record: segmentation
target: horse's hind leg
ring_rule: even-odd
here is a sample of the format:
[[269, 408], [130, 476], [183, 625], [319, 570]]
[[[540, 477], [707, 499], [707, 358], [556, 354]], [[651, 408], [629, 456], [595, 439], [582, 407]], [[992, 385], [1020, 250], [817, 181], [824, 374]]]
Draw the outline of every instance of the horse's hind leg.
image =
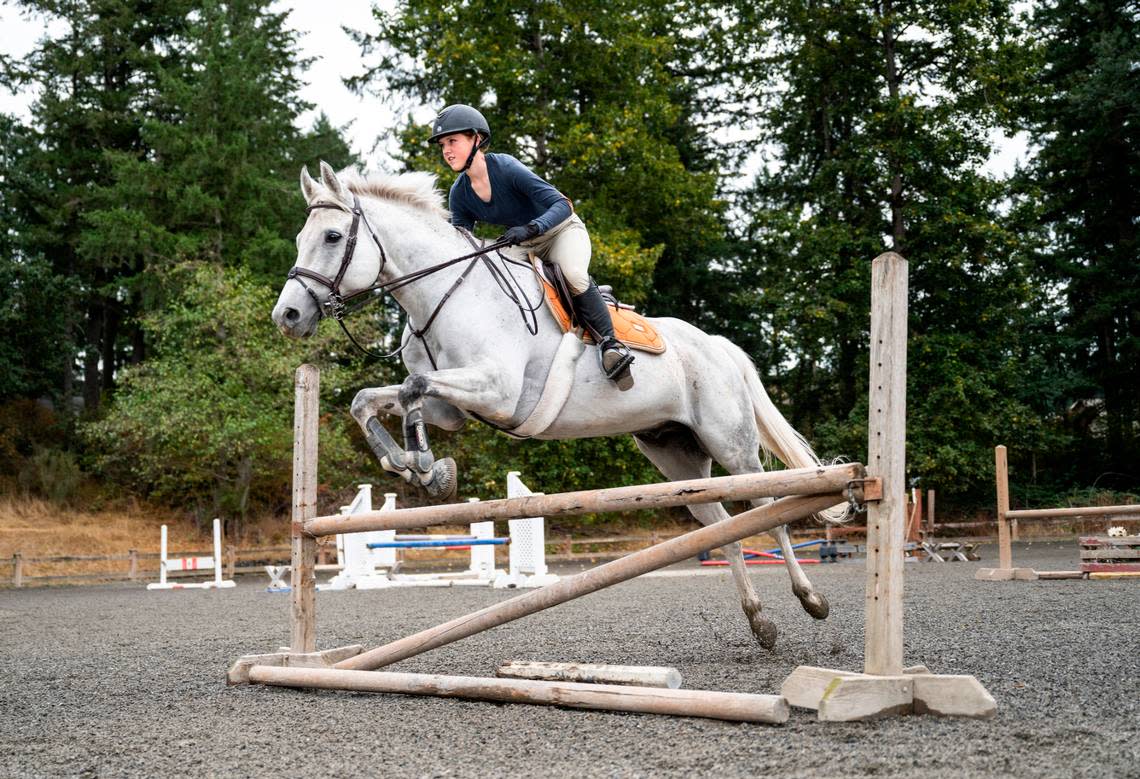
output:
[[[679, 428], [675, 430], [637, 434], [634, 438], [639, 448], [667, 479], [676, 480], [709, 477], [711, 470], [711, 459], [700, 447], [693, 435], [687, 429]], [[767, 649], [774, 648], [777, 636], [776, 625], [761, 613], [761, 602], [748, 576], [740, 543], [736, 542], [720, 548], [730, 565], [730, 569], [752, 632], [760, 644]], [[703, 525], [709, 525], [731, 517], [721, 504], [689, 505], [689, 512]]]
[[[815, 589], [796, 558], [786, 526], [781, 525], [771, 531], [777, 541], [792, 583], [792, 589], [805, 611], [815, 619], [824, 620], [829, 615], [829, 603], [826, 597]], [[725, 464], [726, 470], [733, 474], [763, 471], [762, 466], [757, 459], [754, 467], [737, 470]], [[758, 507], [772, 502], [771, 497], [751, 501], [751, 506]]]
[[826, 619], [829, 613], [829, 604], [825, 596], [814, 589], [796, 558], [786, 527], [780, 525], [774, 532], [792, 582], [793, 592], [800, 601], [803, 608], [812, 617], [819, 620]]

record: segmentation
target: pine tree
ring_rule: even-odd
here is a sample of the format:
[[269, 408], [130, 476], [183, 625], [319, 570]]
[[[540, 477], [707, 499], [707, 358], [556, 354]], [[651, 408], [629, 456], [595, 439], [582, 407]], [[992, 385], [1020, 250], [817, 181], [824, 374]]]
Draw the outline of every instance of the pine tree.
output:
[[5, 159], [4, 181], [12, 191], [12, 209], [7, 213], [18, 225], [14, 251], [25, 262], [49, 262], [52, 276], [65, 280], [69, 294], [56, 302], [74, 328], [61, 347], [66, 368], [60, 372], [57, 350], [41, 353], [32, 372], [59, 378], [58, 393], [70, 396], [72, 359], [81, 358], [84, 400], [88, 410], [98, 407], [102, 392], [113, 387], [115, 369], [126, 359], [138, 359], [139, 331], [132, 323], [139, 301], [121, 283], [138, 270], [120, 257], [86, 253], [81, 248], [91, 229], [85, 217], [94, 206], [94, 192], [113, 178], [107, 151], [142, 154], [141, 124], [154, 96], [155, 72], [170, 54], [170, 38], [180, 26], [190, 4], [174, 0], [140, 2], [24, 0], [18, 4], [27, 12], [42, 15], [56, 32], [45, 36], [23, 61], [8, 64], [4, 78], [11, 88], [34, 87], [40, 95], [33, 105], [31, 128], [19, 134], [19, 151]]
[[[1064, 305], [1058, 316], [1051, 361], [1065, 368], [1065, 394], [1058, 400], [1072, 411], [1067, 431], [1083, 439], [1079, 450], [1066, 452], [1066, 459], [1080, 464], [1081, 478], [1091, 480], [1107, 472], [1112, 475], [1100, 484], [1134, 489], [1140, 482], [1134, 465], [1140, 454], [1140, 401], [1135, 390], [1140, 373], [1140, 251], [1137, 226], [1140, 222], [1140, 78], [1136, 65], [1140, 58], [1140, 11], [1134, 3], [1117, 0], [1049, 0], [1036, 5], [1029, 24], [1039, 44], [1042, 65], [1025, 113], [1032, 138], [1041, 148], [1021, 181], [1031, 197], [1040, 198], [1032, 214], [1044, 231], [1037, 280], [1044, 289], [1057, 290]], [[1094, 426], [1077, 410], [1104, 402]]]
[[160, 72], [158, 110], [141, 128], [146, 154], [114, 154], [114, 184], [102, 193], [106, 206], [89, 217], [97, 227], [85, 249], [92, 254], [118, 253], [148, 267], [193, 259], [252, 269], [256, 278], [278, 283], [294, 258], [293, 237], [304, 219], [295, 184], [300, 166], [316, 155], [327, 155], [331, 161], [347, 164], [353, 160], [324, 116], [309, 135], [296, 129], [297, 117], [310, 106], [299, 100], [298, 70], [306, 64], [295, 54], [296, 34], [285, 26], [286, 14], [273, 11], [267, 0], [243, 0], [239, 2], [205, 2], [187, 19], [179, 61]]
[[752, 345], [792, 408], [793, 425], [814, 434], [826, 451], [857, 457], [864, 445], [867, 304], [869, 299], [869, 260], [891, 247], [911, 260], [910, 387], [908, 456], [912, 472], [940, 482], [983, 483], [995, 431], [1031, 435], [1015, 421], [1032, 415], [1015, 391], [1019, 375], [1013, 355], [1030, 292], [1013, 249], [1017, 241], [1002, 225], [999, 210], [1006, 189], [979, 172], [991, 149], [986, 133], [1004, 119], [1007, 93], [1020, 79], [1016, 26], [1006, 2], [818, 3], [775, 0], [761, 5], [772, 21], [764, 41], [770, 54], [758, 75], [764, 129], [760, 137], [774, 147], [774, 163], [762, 171], [751, 194], [750, 257], [740, 268], [742, 289], [757, 289], [763, 313], [752, 326]]
[[[700, 42], [685, 37], [687, 23], [703, 23], [703, 10], [678, 2], [653, 4], [583, 0], [555, 3], [437, 0], [410, 0], [389, 13], [377, 11], [378, 31], [358, 36], [365, 52], [380, 51], [378, 63], [356, 86], [411, 95], [438, 108], [457, 101], [477, 106], [488, 116], [493, 131], [492, 148], [516, 155], [568, 196], [591, 230], [595, 251], [592, 273], [615, 284], [623, 297], [640, 302], [654, 289], [653, 311], [699, 320], [708, 318], [716, 303], [708, 284], [710, 262], [723, 250], [725, 204], [718, 199], [718, 166], [711, 142], [698, 122], [695, 85], [681, 72], [692, 65]], [[453, 178], [426, 142], [428, 127], [409, 124], [402, 133], [406, 165], [439, 172], [447, 182]]]

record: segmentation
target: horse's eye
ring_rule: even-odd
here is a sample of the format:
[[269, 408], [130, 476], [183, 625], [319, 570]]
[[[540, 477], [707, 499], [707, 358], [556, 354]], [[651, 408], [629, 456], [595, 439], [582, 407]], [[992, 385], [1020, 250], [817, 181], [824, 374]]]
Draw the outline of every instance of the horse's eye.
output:
[[326, 232], [325, 238], [325, 242], [329, 244], [335, 244], [340, 240], [342, 236], [339, 232], [330, 230]]

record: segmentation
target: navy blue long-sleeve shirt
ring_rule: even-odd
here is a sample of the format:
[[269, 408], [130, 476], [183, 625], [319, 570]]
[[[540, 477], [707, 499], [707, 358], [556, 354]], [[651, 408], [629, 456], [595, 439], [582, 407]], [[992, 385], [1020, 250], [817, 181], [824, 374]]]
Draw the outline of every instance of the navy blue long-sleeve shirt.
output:
[[450, 189], [449, 198], [451, 224], [472, 230], [476, 221], [509, 227], [535, 223], [541, 235], [571, 216], [572, 209], [568, 200], [550, 184], [541, 178], [511, 155], [492, 153], [484, 155], [491, 186], [492, 199], [489, 203], [482, 201], [473, 190], [466, 172], [460, 174]]

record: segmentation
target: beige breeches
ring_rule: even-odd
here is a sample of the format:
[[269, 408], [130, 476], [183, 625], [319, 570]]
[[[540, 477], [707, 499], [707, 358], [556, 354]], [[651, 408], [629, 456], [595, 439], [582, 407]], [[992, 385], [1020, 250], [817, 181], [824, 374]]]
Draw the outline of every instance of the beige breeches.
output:
[[560, 268], [572, 293], [578, 295], [585, 291], [589, 285], [588, 268], [592, 252], [589, 234], [584, 224], [575, 213], [544, 234], [521, 244], [542, 259], [551, 262]]

